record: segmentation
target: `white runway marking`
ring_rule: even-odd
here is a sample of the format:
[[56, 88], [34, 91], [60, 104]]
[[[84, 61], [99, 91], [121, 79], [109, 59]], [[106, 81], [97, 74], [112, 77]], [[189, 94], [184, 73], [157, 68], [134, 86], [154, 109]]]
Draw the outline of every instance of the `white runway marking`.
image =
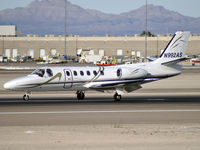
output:
[[175, 112], [200, 112], [200, 109], [196, 109], [192, 110], [194, 109], [189, 110], [185, 109], [186, 110], [99, 110], [95, 111], [97, 110], [85, 111], [86, 110], [80, 111], [47, 111], [31, 112], [0, 112], [0, 115], [20, 115], [37, 114], [78, 114], [99, 113], [158, 113]]
[[29, 131], [24, 132], [27, 134], [32, 134], [36, 132], [34, 131], [29, 130]]

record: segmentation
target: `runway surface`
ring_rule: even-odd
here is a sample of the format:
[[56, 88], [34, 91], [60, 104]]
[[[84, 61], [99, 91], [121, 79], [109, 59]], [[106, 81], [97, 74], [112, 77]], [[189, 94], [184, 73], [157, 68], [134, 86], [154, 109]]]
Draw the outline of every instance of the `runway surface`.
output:
[[186, 149], [198, 150], [200, 146], [199, 140], [200, 132], [200, 96], [168, 96], [163, 95], [161, 96], [134, 96], [124, 97], [122, 101], [118, 102], [114, 102], [110, 96], [101, 98], [97, 96], [90, 96], [83, 101], [78, 101], [74, 98], [54, 97], [34, 97], [28, 102], [21, 101], [21, 98], [0, 98], [0, 146], [2, 149], [17, 150], [24, 150], [28, 149], [32, 150], [71, 149], [78, 150], [82, 149], [101, 150], [108, 150], [112, 149], [119, 150], [125, 149], [130, 150], [134, 149], [147, 150], [145, 149], [153, 150], [157, 149], [161, 150], [176, 149], [188, 150]]
[[125, 97], [122, 101], [118, 102], [114, 102], [112, 98], [108, 97], [103, 99], [95, 97], [91, 97], [83, 101], [78, 101], [75, 99], [70, 98], [66, 99], [62, 98], [33, 98], [30, 102], [25, 102], [20, 99], [11, 98], [9, 99], [0, 98], [0, 126], [20, 126], [43, 125], [78, 125], [101, 124], [155, 124], [178, 123], [200, 123], [200, 96], [186, 97], [180, 96], [172, 97], [168, 96], [152, 97], [144, 97], [140, 96], [138, 97]]

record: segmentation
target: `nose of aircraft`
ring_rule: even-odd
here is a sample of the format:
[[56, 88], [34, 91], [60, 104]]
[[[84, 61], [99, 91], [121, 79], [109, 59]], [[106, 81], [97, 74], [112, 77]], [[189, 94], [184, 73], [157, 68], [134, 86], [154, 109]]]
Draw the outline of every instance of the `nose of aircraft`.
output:
[[4, 84], [4, 88], [8, 90], [12, 90], [14, 87], [16, 83], [12, 82], [13, 81], [9, 81]]
[[10, 86], [8, 82], [7, 81], [4, 85], [5, 90], [6, 89], [9, 89], [9, 85]]
[[20, 78], [19, 78], [9, 81], [4, 84], [4, 88], [8, 90], [17, 90], [21, 88], [22, 88], [21, 85], [25, 84], [23, 83], [27, 81], [27, 77], [22, 77]]

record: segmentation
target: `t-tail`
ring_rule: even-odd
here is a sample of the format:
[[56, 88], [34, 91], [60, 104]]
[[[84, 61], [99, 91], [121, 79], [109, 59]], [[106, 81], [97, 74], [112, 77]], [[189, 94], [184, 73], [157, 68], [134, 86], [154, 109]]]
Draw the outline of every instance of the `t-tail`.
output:
[[190, 36], [190, 32], [186, 32], [181, 31], [177, 32], [176, 32], [174, 36], [173, 36], [171, 40], [166, 47], [160, 57], [160, 58], [157, 59], [156, 62], [161, 64], [162, 65], [166, 65], [175, 64], [180, 62], [186, 60], [185, 55], [188, 42], [189, 36]]

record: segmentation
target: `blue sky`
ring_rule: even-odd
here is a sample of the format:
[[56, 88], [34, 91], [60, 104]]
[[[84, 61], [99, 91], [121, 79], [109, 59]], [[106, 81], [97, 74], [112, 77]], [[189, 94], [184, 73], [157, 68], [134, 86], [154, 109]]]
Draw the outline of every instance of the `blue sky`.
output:
[[[69, 0], [71, 3], [76, 4], [84, 8], [87, 8], [99, 10], [103, 12], [108, 13], [118, 14], [123, 12], [127, 12], [138, 8], [145, 4], [145, 0]], [[179, 12], [180, 13], [187, 16], [196, 17], [200, 17], [200, 0], [148, 0], [148, 3], [151, 4], [159, 5], [163, 6], [168, 9]], [[27, 6], [30, 2], [35, 0], [0, 0], [0, 10], [2, 10], [8, 8], [23, 7]]]

